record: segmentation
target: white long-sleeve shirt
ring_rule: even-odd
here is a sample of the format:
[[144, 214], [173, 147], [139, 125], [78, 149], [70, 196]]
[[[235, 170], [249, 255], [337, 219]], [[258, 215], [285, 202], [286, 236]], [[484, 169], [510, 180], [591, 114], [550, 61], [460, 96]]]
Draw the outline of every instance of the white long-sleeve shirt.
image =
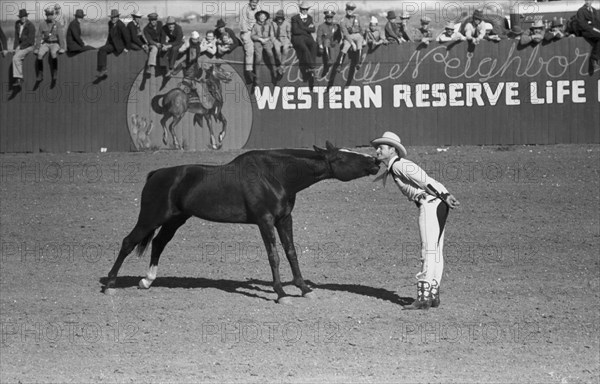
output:
[[425, 171], [412, 161], [395, 156], [390, 159], [388, 166], [388, 171], [392, 176], [395, 182], [398, 186], [401, 192], [407, 197], [409, 201], [417, 202], [425, 194], [430, 194], [427, 185], [431, 185], [441, 194], [448, 194], [447, 189], [440, 183], [428, 175]]

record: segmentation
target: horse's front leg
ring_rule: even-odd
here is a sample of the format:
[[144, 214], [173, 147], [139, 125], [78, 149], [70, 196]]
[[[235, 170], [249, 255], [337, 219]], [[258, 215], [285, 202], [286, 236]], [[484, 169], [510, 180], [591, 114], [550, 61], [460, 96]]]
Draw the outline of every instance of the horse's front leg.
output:
[[222, 146], [222, 143], [226, 135], [227, 125], [227, 120], [222, 113], [222, 111], [220, 111], [219, 114], [219, 119], [222, 123], [222, 127], [221, 131], [219, 135], [219, 145]]
[[273, 287], [278, 296], [277, 302], [283, 304], [289, 304], [291, 303], [290, 299], [283, 290], [279, 270], [279, 265], [280, 261], [276, 246], [275, 232], [272, 223], [265, 222], [260, 224], [259, 225], [259, 229], [265, 245], [273, 277]]
[[296, 249], [295, 248], [293, 238], [293, 223], [292, 216], [291, 214], [281, 219], [276, 223], [276, 227], [293, 274], [293, 283], [302, 290], [302, 295], [310, 298], [312, 290], [307, 286], [302, 276], [299, 266]]
[[205, 117], [206, 123], [207, 121], [207, 126], [209, 130], [210, 140], [210, 148], [214, 150], [220, 149], [217, 141], [215, 137], [214, 130], [212, 125], [211, 118], [209, 114], [208, 113]]

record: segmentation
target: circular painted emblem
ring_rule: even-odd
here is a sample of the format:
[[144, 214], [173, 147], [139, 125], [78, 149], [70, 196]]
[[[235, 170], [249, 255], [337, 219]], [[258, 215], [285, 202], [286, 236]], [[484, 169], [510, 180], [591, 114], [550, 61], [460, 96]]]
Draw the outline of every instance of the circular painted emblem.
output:
[[169, 77], [165, 66], [141, 70], [131, 88], [127, 111], [129, 131], [137, 150], [177, 149], [194, 151], [201, 150], [240, 149], [245, 145], [250, 134], [252, 123], [252, 109], [248, 92], [243, 80], [232, 66], [220, 60], [210, 60], [187, 70], [182, 62], [177, 65]]

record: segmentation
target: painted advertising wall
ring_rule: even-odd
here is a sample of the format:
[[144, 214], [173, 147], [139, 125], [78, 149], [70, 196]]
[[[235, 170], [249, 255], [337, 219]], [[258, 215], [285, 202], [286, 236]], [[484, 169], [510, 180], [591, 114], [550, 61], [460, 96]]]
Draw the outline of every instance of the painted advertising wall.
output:
[[[433, 43], [426, 47], [413, 43], [385, 46], [368, 53], [356, 71], [357, 57], [349, 57], [341, 68], [324, 68], [320, 56], [318, 77], [310, 82], [305, 79], [293, 52], [285, 59], [283, 78], [274, 84], [269, 66], [259, 65], [257, 86], [247, 85], [243, 76], [243, 53], [241, 47], [220, 61], [208, 61], [192, 83], [198, 94], [189, 96], [190, 82], [184, 80], [183, 71], [167, 79], [164, 67], [151, 76], [144, 74], [145, 55], [140, 51], [109, 58], [109, 77], [100, 81], [95, 78], [96, 51], [59, 59], [59, 79], [52, 83], [47, 65], [44, 80], [36, 82], [32, 54], [25, 61], [25, 83], [21, 89], [11, 87], [11, 54], [0, 60], [1, 101], [0, 110], [0, 152], [15, 152], [109, 151], [154, 150], [180, 147], [185, 150], [221, 150], [242, 148], [309, 147], [329, 140], [340, 146], [362, 146], [385, 130], [395, 130], [410, 145], [599, 143], [600, 139], [600, 68], [589, 66], [589, 45], [583, 38], [568, 38], [554, 43], [522, 48], [511, 40], [470, 46], [466, 43], [448, 44]], [[171, 110], [173, 105], [181, 105], [183, 99], [185, 112]]]

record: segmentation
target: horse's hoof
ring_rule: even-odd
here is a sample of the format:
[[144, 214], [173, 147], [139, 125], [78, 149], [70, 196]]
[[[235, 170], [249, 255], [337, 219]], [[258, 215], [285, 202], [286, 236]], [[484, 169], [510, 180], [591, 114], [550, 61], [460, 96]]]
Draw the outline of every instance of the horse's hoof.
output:
[[280, 298], [276, 301], [280, 304], [287, 305], [292, 305], [292, 300], [289, 296], [285, 296]]
[[114, 288], [107, 288], [103, 290], [106, 295], [112, 296], [116, 294], [116, 289]]
[[149, 289], [152, 283], [152, 282], [148, 280], [145, 278], [144, 278], [139, 281], [139, 289]]
[[310, 291], [312, 292], [309, 292], [303, 295], [305, 298], [313, 300], [318, 298], [317, 297], [317, 296], [315, 292], [314, 291]]

